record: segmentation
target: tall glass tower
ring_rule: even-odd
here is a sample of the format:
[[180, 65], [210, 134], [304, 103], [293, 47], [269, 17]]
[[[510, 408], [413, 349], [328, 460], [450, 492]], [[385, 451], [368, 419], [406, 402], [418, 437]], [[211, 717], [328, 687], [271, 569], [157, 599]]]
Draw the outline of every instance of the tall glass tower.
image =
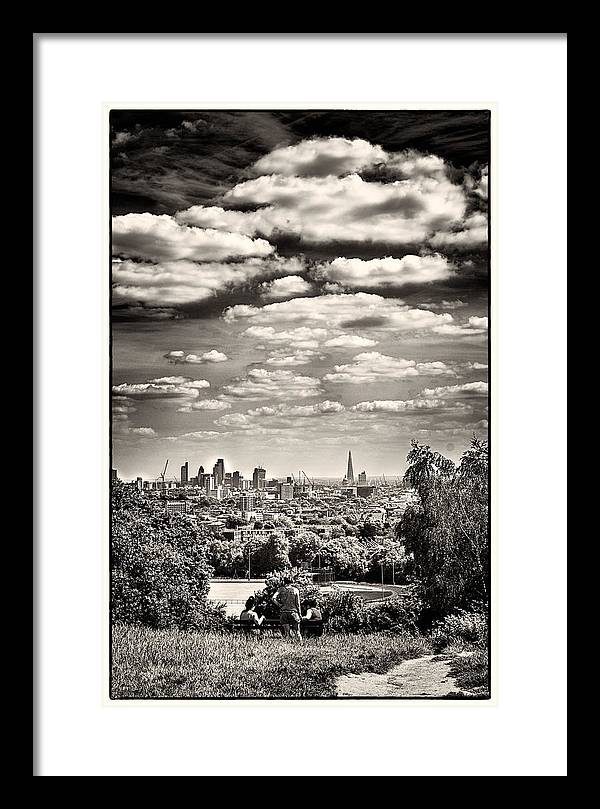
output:
[[346, 476], [346, 480], [348, 484], [354, 484], [354, 478], [353, 465], [351, 451], [349, 451], [348, 455], [348, 459]]

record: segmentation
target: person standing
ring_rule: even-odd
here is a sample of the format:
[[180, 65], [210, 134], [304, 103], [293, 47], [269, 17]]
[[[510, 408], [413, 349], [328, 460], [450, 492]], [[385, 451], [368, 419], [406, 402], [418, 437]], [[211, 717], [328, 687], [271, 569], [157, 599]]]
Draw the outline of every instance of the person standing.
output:
[[292, 637], [301, 641], [300, 625], [301, 621], [301, 610], [299, 590], [293, 585], [291, 576], [285, 575], [283, 578], [283, 582], [273, 597], [274, 603], [280, 608], [280, 624], [283, 637]]

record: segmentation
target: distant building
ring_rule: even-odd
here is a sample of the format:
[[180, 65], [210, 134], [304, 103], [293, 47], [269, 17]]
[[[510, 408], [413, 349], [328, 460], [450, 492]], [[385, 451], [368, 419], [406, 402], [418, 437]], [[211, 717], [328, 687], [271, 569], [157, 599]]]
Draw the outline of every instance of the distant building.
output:
[[294, 487], [293, 483], [278, 483], [278, 494], [280, 500], [292, 500], [294, 496]]
[[143, 487], [143, 481], [142, 477], [137, 477], [135, 483], [136, 488], [138, 491], [142, 491]]
[[203, 466], [201, 465], [198, 470], [197, 478], [198, 480], [199, 485], [202, 485], [202, 483], [204, 476], [205, 471]]
[[366, 486], [367, 484], [367, 478], [366, 473], [367, 472], [363, 471], [359, 473], [358, 480], [358, 485], [361, 486]]
[[223, 489], [222, 485], [215, 485], [215, 487], [211, 489], [210, 490], [210, 497], [212, 497], [220, 501], [223, 497]]
[[347, 468], [346, 475], [343, 482], [343, 485], [348, 486], [353, 486], [355, 482], [354, 476], [352, 455], [350, 450], [348, 454]]
[[184, 465], [181, 466], [180, 475], [181, 486], [187, 485], [189, 478], [189, 466], [187, 460]]
[[242, 476], [239, 471], [234, 471], [232, 477], [232, 486], [234, 489], [238, 489], [242, 488], [241, 484], [242, 480]]
[[364, 498], [368, 498], [373, 494], [374, 490], [374, 486], [362, 486], [358, 485], [355, 490], [356, 492], [356, 496]]
[[216, 460], [216, 462], [213, 468], [213, 475], [215, 479], [215, 485], [218, 486], [222, 484], [225, 477], [225, 473], [224, 460], [221, 458]]
[[253, 511], [256, 506], [257, 498], [253, 495], [244, 495], [241, 499], [241, 508], [242, 512], [246, 512]]
[[253, 488], [257, 490], [263, 489], [265, 484], [266, 470], [261, 467], [256, 467], [253, 471], [253, 479], [252, 477], [253, 484]]
[[188, 509], [188, 502], [184, 500], [165, 500], [165, 506], [167, 513], [179, 513], [183, 514], [187, 513]]
[[118, 480], [118, 478], [117, 469], [113, 469], [115, 468], [111, 469], [111, 480], [114, 481]]

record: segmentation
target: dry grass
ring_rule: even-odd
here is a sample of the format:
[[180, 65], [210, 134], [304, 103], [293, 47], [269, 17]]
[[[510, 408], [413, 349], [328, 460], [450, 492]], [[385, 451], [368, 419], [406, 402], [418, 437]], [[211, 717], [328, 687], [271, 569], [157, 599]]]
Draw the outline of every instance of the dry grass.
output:
[[306, 639], [301, 645], [278, 637], [247, 638], [239, 635], [153, 630], [128, 626], [116, 626], [113, 631], [113, 655], [112, 698], [321, 698], [335, 696], [334, 679], [341, 674], [369, 672], [383, 673], [401, 661], [426, 654], [431, 650], [426, 640], [406, 634], [349, 635], [331, 635], [318, 639]]

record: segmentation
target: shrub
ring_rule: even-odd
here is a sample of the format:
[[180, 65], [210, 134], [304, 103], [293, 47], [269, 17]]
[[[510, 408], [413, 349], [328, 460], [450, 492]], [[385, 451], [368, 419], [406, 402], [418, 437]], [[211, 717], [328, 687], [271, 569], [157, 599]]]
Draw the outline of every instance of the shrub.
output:
[[459, 610], [439, 621], [433, 627], [431, 633], [431, 640], [435, 650], [439, 652], [450, 646], [456, 645], [473, 644], [480, 647], [486, 647], [488, 639], [488, 619], [486, 613], [481, 606], [472, 611]]
[[265, 582], [265, 588], [255, 593], [257, 611], [267, 617], [278, 617], [279, 611], [272, 600], [275, 593], [283, 583], [284, 576], [291, 576], [293, 585], [299, 590], [302, 613], [307, 610], [307, 601], [314, 599], [319, 604], [321, 600], [320, 589], [313, 582], [311, 574], [297, 568], [284, 571], [274, 571], [267, 576]]
[[113, 621], [121, 623], [144, 625], [155, 628], [193, 628], [198, 616], [206, 607], [212, 569], [207, 563], [204, 550], [205, 541], [188, 518], [153, 509], [144, 499], [121, 484], [115, 484], [112, 491], [111, 602]]
[[373, 602], [366, 605], [365, 615], [366, 619], [365, 631], [376, 632], [388, 630], [416, 632], [418, 620], [422, 606], [420, 600], [414, 594], [402, 597], [394, 596], [379, 602]]
[[366, 611], [364, 600], [358, 595], [345, 591], [335, 591], [322, 597], [321, 606], [324, 618], [327, 622], [330, 630], [336, 632], [360, 632], [364, 630], [366, 619], [365, 615]]

